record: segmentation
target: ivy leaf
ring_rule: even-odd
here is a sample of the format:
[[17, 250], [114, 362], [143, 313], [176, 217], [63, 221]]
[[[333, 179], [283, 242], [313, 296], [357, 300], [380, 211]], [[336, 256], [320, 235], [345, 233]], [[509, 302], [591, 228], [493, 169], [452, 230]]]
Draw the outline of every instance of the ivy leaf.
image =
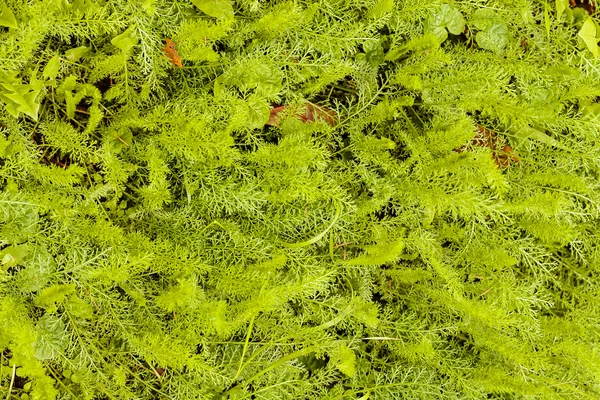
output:
[[461, 34], [465, 28], [465, 19], [459, 10], [446, 4], [444, 4], [432, 15], [426, 20], [425, 27], [425, 33], [432, 33], [437, 36], [440, 40], [442, 42], [446, 40], [449, 32], [455, 35]]
[[232, 0], [191, 0], [193, 4], [206, 14], [212, 17], [219, 19], [233, 19], [234, 15]]
[[138, 43], [138, 39], [135, 34], [135, 30], [133, 26], [130, 26], [126, 31], [119, 35], [115, 37], [111, 40], [111, 44], [118, 48], [124, 52], [127, 52]]
[[68, 338], [65, 332], [66, 330], [65, 324], [57, 317], [53, 315], [45, 314], [38, 322], [37, 326], [38, 330], [38, 339], [33, 343], [34, 355], [38, 360], [47, 360], [55, 358], [66, 350], [69, 342]]
[[50, 59], [44, 68], [43, 73], [44, 78], [52, 80], [56, 79], [57, 76], [60, 68], [60, 58], [56, 55]]
[[599, 54], [599, 47], [597, 43], [598, 42], [596, 25], [592, 18], [588, 18], [584, 23], [578, 35], [584, 41], [588, 48], [595, 58], [597, 58]]
[[1, 9], [0, 18], [0, 26], [2, 26], [12, 28], [17, 28], [18, 26], [16, 19], [12, 11], [5, 5], [3, 5], [0, 9]]

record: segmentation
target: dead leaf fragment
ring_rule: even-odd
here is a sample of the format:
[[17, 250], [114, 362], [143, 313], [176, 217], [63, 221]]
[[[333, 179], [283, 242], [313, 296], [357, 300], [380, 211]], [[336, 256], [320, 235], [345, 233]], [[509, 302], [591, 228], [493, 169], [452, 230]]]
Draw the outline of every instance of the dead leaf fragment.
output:
[[166, 44], [164, 48], [162, 49], [165, 54], [169, 59], [172, 64], [177, 67], [182, 68], [182, 61], [176, 49], [176, 45], [170, 38], [166, 38]]
[[337, 118], [334, 111], [326, 107], [317, 105], [310, 103], [306, 103], [298, 107], [281, 105], [271, 108], [269, 119], [266, 125], [278, 126], [283, 119], [288, 116], [292, 116], [306, 123], [320, 120], [332, 126], [334, 126], [337, 122]]

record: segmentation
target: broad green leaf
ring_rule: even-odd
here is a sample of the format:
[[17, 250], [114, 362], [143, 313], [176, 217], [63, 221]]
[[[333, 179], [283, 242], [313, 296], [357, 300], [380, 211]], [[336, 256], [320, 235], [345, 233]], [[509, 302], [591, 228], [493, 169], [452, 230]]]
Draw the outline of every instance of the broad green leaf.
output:
[[258, 129], [263, 127], [268, 122], [270, 114], [270, 107], [268, 103], [259, 96], [254, 95], [249, 97], [246, 101], [240, 101], [236, 108], [244, 117], [246, 127], [250, 129]]
[[543, 132], [537, 129], [528, 126], [524, 126], [516, 129], [511, 129], [511, 131], [517, 139], [524, 140], [532, 139], [544, 144], [565, 150], [571, 151], [570, 149], [559, 142], [555, 139]]
[[84, 300], [75, 295], [67, 300], [64, 304], [66, 310], [75, 316], [81, 318], [89, 319], [93, 317], [93, 310], [91, 305]]
[[465, 21], [463, 16], [459, 10], [446, 4], [444, 4], [426, 20], [425, 27], [425, 33], [432, 33], [437, 36], [440, 40], [442, 42], [446, 40], [449, 32], [455, 35], [461, 34], [465, 28]]
[[56, 55], [50, 59], [44, 68], [43, 73], [44, 78], [48, 79], [53, 80], [57, 77], [60, 67], [60, 58]]
[[15, 283], [21, 292], [26, 293], [30, 293], [38, 291], [47, 286], [52, 275], [51, 275], [54, 269], [53, 260], [49, 254], [36, 254], [36, 258], [29, 262], [28, 262], [26, 266], [18, 271], [15, 278]]
[[74, 62], [78, 60], [87, 54], [89, 51], [88, 47], [84, 46], [79, 46], [81, 47], [74, 48], [66, 51], [65, 54], [65, 58], [69, 60]]
[[597, 29], [595, 24], [592, 18], [588, 18], [584, 23], [580, 31], [579, 30], [578, 36], [582, 38], [588, 48], [595, 58], [597, 58], [599, 54], [599, 50], [597, 34]]
[[363, 45], [365, 56], [365, 60], [371, 65], [376, 67], [383, 62], [384, 58], [384, 50], [379, 41], [366, 41]]
[[133, 47], [138, 44], [138, 40], [135, 28], [132, 26], [125, 31], [121, 34], [115, 37], [111, 40], [111, 44], [123, 51], [127, 52]]
[[110, 130], [107, 138], [110, 149], [116, 153], [118, 153], [125, 148], [130, 147], [133, 142], [133, 133], [128, 127], [122, 127], [118, 130], [114, 129]]
[[0, 9], [1, 9], [0, 18], [0, 26], [2, 26], [12, 28], [17, 28], [18, 26], [16, 19], [12, 11], [5, 5], [3, 5]]
[[570, 4], [569, 5], [569, 0], [556, 0], [555, 5], [556, 3], [556, 10], [557, 18], [560, 18], [565, 10], [569, 8]]
[[2, 267], [5, 271], [9, 268], [20, 264], [25, 258], [29, 252], [29, 247], [26, 245], [14, 245], [6, 248], [0, 251], [0, 260]]
[[234, 15], [233, 5], [231, 0], [191, 0], [193, 4], [197, 7], [203, 12], [208, 15], [220, 19], [232, 19]]
[[483, 30], [487, 29], [493, 25], [499, 20], [496, 14], [493, 10], [487, 8], [483, 8], [475, 11], [471, 17], [471, 21], [474, 27], [479, 30]]
[[508, 28], [506, 24], [502, 23], [495, 23], [495, 24], [476, 34], [476, 41], [479, 46], [484, 49], [490, 50], [496, 52], [502, 51], [508, 43]]
[[70, 341], [66, 335], [66, 328], [61, 319], [53, 315], [46, 314], [41, 317], [37, 324], [38, 334], [37, 340], [33, 343], [34, 355], [38, 360], [47, 360], [55, 358], [65, 351]]
[[508, 43], [509, 38], [508, 31], [508, 26], [498, 15], [494, 10], [483, 8], [474, 12], [471, 18], [471, 22], [476, 29], [480, 30], [475, 37], [477, 43], [481, 48], [497, 52], [501, 51]]
[[0, 98], [5, 104], [6, 110], [15, 117], [18, 117], [20, 113], [25, 113], [35, 120], [37, 120], [39, 108], [40, 104], [36, 100], [41, 90], [33, 90], [32, 85], [20, 84], [16, 83], [11, 84], [5, 83], [0, 83]]
[[71, 6], [72, 11], [77, 11], [81, 13], [82, 14], [84, 14], [90, 10], [90, 8], [95, 4], [90, 0], [74, 0]]

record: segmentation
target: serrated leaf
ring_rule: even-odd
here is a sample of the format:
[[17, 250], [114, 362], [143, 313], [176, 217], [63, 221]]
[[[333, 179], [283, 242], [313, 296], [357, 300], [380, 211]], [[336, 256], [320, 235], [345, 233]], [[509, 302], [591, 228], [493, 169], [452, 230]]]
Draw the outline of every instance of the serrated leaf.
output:
[[483, 31], [476, 33], [476, 41], [479, 46], [484, 49], [489, 50], [496, 52], [502, 51], [508, 43], [508, 28], [506, 24], [502, 23], [495, 23], [488, 27]]
[[52, 306], [56, 303], [62, 303], [66, 297], [75, 291], [75, 284], [55, 284], [43, 289], [34, 300], [34, 304], [39, 307], [48, 308]]
[[394, 10], [394, 0], [379, 0], [369, 11], [366, 18], [373, 19], [377, 19], [381, 18], [385, 16]]
[[26, 245], [15, 245], [7, 247], [0, 252], [0, 261], [4, 270], [6, 270], [11, 267], [18, 265], [25, 259], [29, 252], [29, 247]]
[[375, 245], [364, 246], [366, 253], [350, 260], [344, 262], [344, 264], [349, 265], [372, 266], [383, 265], [391, 262], [397, 259], [403, 251], [405, 247], [404, 239], [401, 237], [392, 242], [375, 244]]
[[10, 9], [5, 5], [4, 4], [1, 8], [2, 12], [0, 14], [0, 26], [2, 26], [12, 28], [17, 28], [18, 26], [16, 19], [11, 9]]
[[363, 44], [363, 47], [365, 55], [366, 61], [373, 66], [376, 67], [382, 63], [384, 59], [384, 50], [379, 41], [368, 41]]
[[578, 34], [579, 37], [582, 38], [588, 48], [595, 58], [597, 58], [599, 54], [598, 38], [596, 37], [597, 33], [597, 29], [595, 24], [592, 18], [588, 18], [583, 24], [581, 29]]
[[459, 10], [446, 4], [444, 4], [426, 20], [425, 27], [425, 33], [432, 33], [438, 37], [442, 43], [447, 39], [447, 32], [457, 35], [461, 34], [465, 28], [465, 19]]
[[21, 113], [25, 113], [35, 120], [37, 120], [40, 103], [35, 101], [41, 90], [31, 90], [33, 89], [31, 85], [21, 84], [10, 84], [4, 83], [0, 85], [5, 89], [0, 92], [0, 98], [5, 104], [7, 111], [12, 115], [16, 117]]
[[70, 91], [65, 91], [64, 97], [65, 95], [66, 109], [66, 114], [68, 118], [72, 119], [75, 117], [76, 105], [77, 104], [74, 97], [73, 93]]
[[341, 372], [350, 377], [354, 376], [356, 372], [356, 366], [355, 368], [356, 359], [356, 355], [353, 350], [352, 350], [345, 345], [341, 345], [339, 349], [339, 361], [336, 366]]
[[60, 58], [56, 55], [50, 59], [44, 68], [43, 73], [44, 78], [52, 80], [56, 79], [57, 76], [60, 69]]
[[75, 295], [70, 298], [64, 304], [66, 310], [75, 316], [81, 318], [89, 319], [93, 317], [93, 310], [91, 305], [84, 300]]
[[46, 314], [41, 317], [37, 324], [38, 334], [37, 340], [33, 343], [34, 355], [38, 360], [47, 360], [52, 359], [64, 352], [68, 345], [69, 341], [66, 335], [66, 328], [61, 319], [53, 315]]
[[127, 52], [133, 47], [138, 44], [138, 39], [134, 27], [130, 27], [121, 34], [115, 37], [111, 40], [111, 44], [116, 47], [125, 52]]
[[206, 14], [212, 17], [219, 19], [232, 19], [234, 16], [233, 5], [231, 0], [191, 0], [193, 4]]
[[133, 134], [131, 130], [127, 127], [123, 127], [118, 130], [113, 129], [109, 132], [108, 139], [108, 144], [111, 150], [112, 150], [116, 153], [118, 153], [123, 149], [131, 146], [133, 142]]
[[479, 30], [483, 30], [487, 29], [493, 25], [498, 22], [498, 18], [496, 14], [493, 10], [487, 8], [483, 8], [475, 11], [472, 16], [471, 19], [474, 27]]
[[270, 107], [268, 103], [258, 96], [251, 96], [244, 104], [245, 111], [247, 115], [246, 122], [248, 129], [257, 129], [261, 128], [269, 121], [270, 113]]

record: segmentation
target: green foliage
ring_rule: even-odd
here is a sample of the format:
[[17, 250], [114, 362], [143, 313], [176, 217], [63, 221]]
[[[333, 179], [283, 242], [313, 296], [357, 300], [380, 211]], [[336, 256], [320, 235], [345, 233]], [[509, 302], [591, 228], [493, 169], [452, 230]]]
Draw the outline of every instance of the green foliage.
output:
[[[413, 1], [405, 0], [292, 0], [267, 2], [254, 0], [29, 1], [5, 0], [0, 7], [0, 399], [66, 399], [596, 399], [600, 397], [600, 187], [598, 18], [566, 0]], [[183, 68], [172, 65], [164, 51], [167, 37], [174, 42]], [[274, 107], [285, 106], [277, 126], [268, 125]]]

